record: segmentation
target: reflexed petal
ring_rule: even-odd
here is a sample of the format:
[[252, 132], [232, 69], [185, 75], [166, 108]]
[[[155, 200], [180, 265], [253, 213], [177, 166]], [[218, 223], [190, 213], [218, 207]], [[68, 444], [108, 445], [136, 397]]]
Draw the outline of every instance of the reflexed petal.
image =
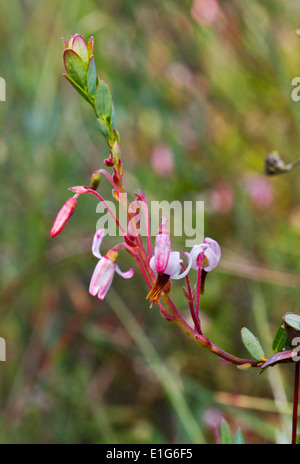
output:
[[[180, 274], [179, 272], [176, 274], [171, 276], [172, 279], [177, 280], [185, 277], [189, 272], [192, 266], [192, 259], [190, 254], [186, 252], [184, 253], [183, 254], [187, 256], [188, 260], [188, 265], [186, 269], [183, 273]], [[182, 260], [179, 261], [182, 262]], [[180, 268], [181, 270], [181, 265]]]
[[118, 274], [124, 278], [127, 279], [131, 278], [134, 274], [134, 270], [132, 268], [125, 272], [122, 272], [119, 267], [120, 266], [116, 265], [116, 269], [115, 269]]
[[218, 264], [220, 259], [211, 248], [207, 248], [204, 253], [206, 260], [207, 258], [208, 264], [203, 264], [203, 269], [207, 272], [209, 272], [215, 268]]
[[107, 258], [103, 257], [97, 264], [94, 270], [90, 283], [89, 289], [89, 293], [94, 296], [98, 293], [98, 298], [102, 300], [105, 296], [112, 282], [114, 275], [115, 271], [116, 263], [111, 261]]
[[204, 240], [204, 243], [207, 243], [209, 246], [214, 252], [216, 256], [217, 256], [219, 260], [221, 256], [221, 249], [218, 243], [214, 240], [208, 237], [207, 236]]
[[100, 253], [100, 246], [102, 242], [103, 238], [105, 234], [105, 230], [104, 229], [100, 229], [95, 233], [92, 246], [92, 251], [93, 255], [99, 259], [103, 258], [102, 257]]
[[208, 246], [208, 245], [204, 244], [196, 245], [192, 248], [192, 249], [190, 254], [192, 259], [192, 268], [196, 270], [198, 270], [197, 257], [198, 259], [199, 254], [203, 252]]
[[175, 252], [170, 252], [169, 259], [167, 266], [164, 272], [166, 274], [172, 277], [173, 275], [177, 275], [180, 272], [181, 268], [180, 264], [182, 261], [180, 258], [180, 253], [177, 251], [173, 251]]

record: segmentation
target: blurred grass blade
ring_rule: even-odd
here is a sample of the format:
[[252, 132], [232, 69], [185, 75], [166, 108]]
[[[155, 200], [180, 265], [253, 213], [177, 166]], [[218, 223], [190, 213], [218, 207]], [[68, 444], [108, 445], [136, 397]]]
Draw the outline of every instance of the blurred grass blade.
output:
[[246, 442], [243, 434], [240, 428], [238, 428], [237, 432], [235, 437], [234, 444], [246, 444]]
[[221, 424], [220, 431], [220, 444], [233, 444], [234, 442], [233, 436], [230, 428], [229, 425], [225, 419], [223, 419]]

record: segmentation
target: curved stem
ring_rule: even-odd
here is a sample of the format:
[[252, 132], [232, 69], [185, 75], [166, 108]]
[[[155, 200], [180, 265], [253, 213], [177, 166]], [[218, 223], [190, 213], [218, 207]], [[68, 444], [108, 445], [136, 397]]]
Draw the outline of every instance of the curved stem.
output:
[[118, 194], [120, 194], [120, 190], [119, 189], [113, 180], [112, 176], [104, 169], [102, 168], [98, 170], [98, 172], [105, 175], [112, 185], [114, 189], [115, 189]]
[[80, 188], [74, 187], [72, 187], [68, 190], [74, 191], [80, 195], [84, 194], [89, 193], [95, 196], [99, 201], [103, 203], [104, 207], [106, 208], [108, 212], [114, 220], [119, 228], [122, 232], [124, 234], [126, 234], [126, 232], [112, 211], [109, 207], [105, 200], [103, 199], [99, 193], [92, 189], [85, 187], [78, 187]]

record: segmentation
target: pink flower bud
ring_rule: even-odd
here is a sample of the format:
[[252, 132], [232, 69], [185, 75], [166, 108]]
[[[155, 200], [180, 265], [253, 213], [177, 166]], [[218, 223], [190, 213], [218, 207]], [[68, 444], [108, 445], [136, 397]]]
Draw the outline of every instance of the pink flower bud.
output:
[[74, 213], [75, 209], [77, 205], [77, 201], [74, 197], [70, 197], [62, 207], [58, 213], [51, 229], [50, 233], [51, 237], [54, 237], [60, 233], [64, 228], [71, 218]]
[[101, 177], [100, 170], [95, 170], [97, 171], [94, 171], [91, 177], [90, 184], [90, 188], [93, 190], [97, 190], [98, 187], [100, 182]]
[[92, 52], [93, 44], [93, 43], [90, 38], [87, 45], [85, 41], [81, 34], [73, 34], [69, 39], [67, 43], [63, 37], [63, 41], [65, 48], [65, 49], [69, 49], [74, 51], [82, 60], [85, 65], [87, 66], [89, 61], [90, 56]]

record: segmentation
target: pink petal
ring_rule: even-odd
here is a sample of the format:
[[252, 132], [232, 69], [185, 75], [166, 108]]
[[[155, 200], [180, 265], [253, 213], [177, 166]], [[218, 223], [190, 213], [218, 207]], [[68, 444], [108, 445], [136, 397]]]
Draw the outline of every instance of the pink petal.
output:
[[164, 274], [166, 274], [172, 277], [173, 275], [177, 275], [180, 271], [181, 269], [180, 262], [181, 264], [180, 253], [177, 251], [173, 251], [175, 252], [170, 252], [169, 257], [168, 263], [166, 268], [164, 272]]
[[94, 296], [97, 294], [99, 299], [103, 300], [106, 294], [109, 289], [113, 279], [115, 271], [116, 263], [104, 257], [97, 263], [97, 264], [94, 270], [90, 283], [89, 289], [89, 293]]
[[204, 240], [204, 243], [207, 243], [214, 252], [219, 259], [220, 259], [221, 255], [221, 249], [218, 243], [214, 240], [208, 237], [207, 236]]
[[213, 248], [208, 247], [204, 252], [205, 258], [207, 259], [208, 263], [209, 264], [203, 265], [203, 269], [207, 272], [209, 272], [212, 270], [218, 265], [220, 258], [212, 249]]
[[194, 246], [191, 252], [192, 261], [192, 265], [193, 269], [198, 270], [197, 259], [200, 253], [203, 253], [206, 259], [207, 263], [204, 262], [203, 269], [207, 272], [209, 272], [215, 268], [218, 264], [220, 260], [221, 254], [221, 250], [219, 244], [214, 240], [210, 238], [205, 238], [203, 243], [199, 245]]
[[132, 268], [125, 272], [122, 272], [120, 269], [118, 265], [116, 265], [116, 272], [121, 276], [126, 279], [127, 279], [131, 278], [134, 274], [134, 270]]
[[93, 239], [92, 247], [92, 251], [93, 255], [99, 259], [103, 258], [102, 257], [100, 253], [100, 246], [104, 237], [106, 232], [104, 229], [101, 229], [97, 231], [96, 232]]
[[155, 255], [155, 269], [158, 274], [163, 274], [168, 264], [171, 247], [171, 242], [170, 238], [169, 229], [167, 225], [168, 219], [165, 217], [161, 217], [161, 224], [159, 227], [158, 234], [156, 235], [155, 244], [154, 257]]
[[204, 251], [208, 246], [208, 244], [207, 244], [201, 243], [203, 244], [196, 245], [193, 247], [190, 254], [192, 259], [192, 265], [193, 269], [198, 270], [198, 268], [197, 259], [200, 253], [204, 252]]
[[171, 243], [170, 236], [168, 235], [163, 234], [159, 234], [156, 236], [155, 245], [155, 264], [156, 272], [160, 274], [164, 272], [168, 264], [169, 256], [170, 255]]
[[[187, 256], [188, 260], [188, 265], [185, 270], [185, 271], [180, 274], [181, 267], [180, 265], [179, 271], [175, 274], [170, 276], [172, 279], [177, 280], [178, 280], [185, 277], [189, 272], [192, 266], [192, 259], [190, 254], [186, 252], [185, 253], [182, 253]], [[182, 261], [183, 260], [180, 260], [180, 264]]]

